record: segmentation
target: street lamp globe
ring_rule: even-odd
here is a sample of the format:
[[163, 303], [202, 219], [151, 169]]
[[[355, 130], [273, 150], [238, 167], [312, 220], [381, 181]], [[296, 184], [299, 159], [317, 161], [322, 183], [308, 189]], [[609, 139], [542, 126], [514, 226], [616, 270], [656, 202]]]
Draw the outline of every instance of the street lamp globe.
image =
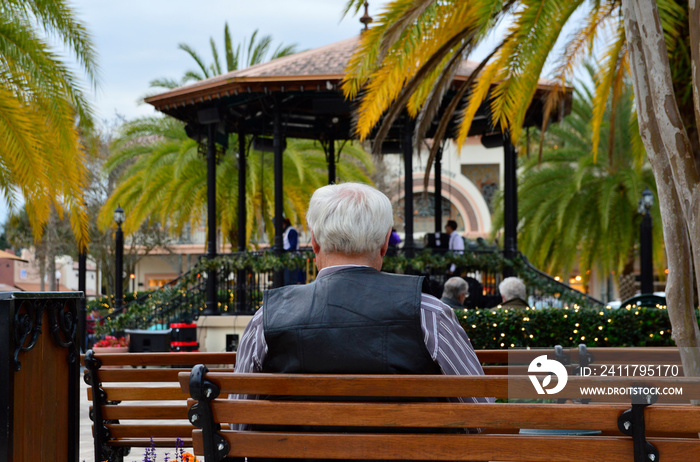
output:
[[118, 206], [116, 210], [115, 208], [114, 215], [114, 221], [119, 225], [121, 225], [125, 220], [125, 213], [121, 206]]
[[651, 209], [654, 203], [654, 196], [651, 190], [647, 186], [642, 193], [642, 196], [639, 202], [639, 214], [647, 214]]
[[647, 186], [642, 193], [642, 197], [639, 201], [639, 207], [638, 211], [641, 215], [640, 230], [640, 288], [641, 294], [648, 294], [653, 293], [654, 287], [653, 273], [652, 228], [652, 219], [650, 211], [654, 203], [654, 197], [652, 192]]

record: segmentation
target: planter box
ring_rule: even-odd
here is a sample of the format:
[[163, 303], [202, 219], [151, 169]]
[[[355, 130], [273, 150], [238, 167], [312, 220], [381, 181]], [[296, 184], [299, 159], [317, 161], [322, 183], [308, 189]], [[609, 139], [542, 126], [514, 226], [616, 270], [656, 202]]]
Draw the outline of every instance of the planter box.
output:
[[129, 352], [129, 348], [128, 346], [120, 347], [101, 347], [93, 346], [92, 350], [96, 353], [100, 354], [111, 353], [127, 353]]

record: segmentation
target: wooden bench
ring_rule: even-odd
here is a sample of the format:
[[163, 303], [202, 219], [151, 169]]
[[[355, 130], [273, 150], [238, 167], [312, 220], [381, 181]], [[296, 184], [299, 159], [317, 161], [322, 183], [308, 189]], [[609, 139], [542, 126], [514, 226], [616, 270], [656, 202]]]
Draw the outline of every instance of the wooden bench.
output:
[[[222, 461], [229, 457], [388, 460], [550, 461], [564, 462], [605, 461], [663, 462], [700, 460], [700, 408], [686, 404], [648, 404], [644, 395], [632, 403], [621, 404], [600, 402], [600, 397], [579, 393], [582, 385], [617, 386], [620, 379], [569, 377], [569, 398], [592, 399], [590, 404], [515, 402], [487, 404], [468, 404], [452, 402], [403, 402], [418, 397], [490, 396], [498, 398], [514, 398], [514, 390], [523, 390], [531, 384], [528, 376], [456, 376], [245, 374], [210, 372], [203, 366], [196, 366], [191, 373], [179, 373], [182, 391], [191, 394], [189, 419], [198, 428], [192, 432], [195, 455], [204, 455], [207, 462]], [[695, 396], [700, 396], [698, 378], [645, 378], [645, 383], [656, 386], [667, 385], [681, 386]], [[229, 393], [266, 396], [285, 395], [285, 400], [228, 400]], [[227, 423], [283, 426], [275, 431], [228, 429]], [[340, 427], [356, 427], [356, 432], [317, 432], [301, 426]], [[381, 427], [391, 431], [402, 427], [413, 433], [384, 433]], [[467, 434], [460, 429], [485, 428], [481, 434]], [[352, 401], [333, 402], [334, 397], [355, 397]], [[397, 400], [402, 402], [380, 402], [376, 397]], [[461, 431], [446, 434], [445, 429]], [[295, 401], [294, 396], [305, 397]]]
[[[207, 364], [212, 372], [217, 370], [213, 365], [223, 365], [220, 371], [231, 371], [235, 360], [235, 353], [152, 353], [96, 354], [92, 351], [85, 355], [84, 364], [87, 368], [85, 380], [91, 386], [88, 390], [88, 399], [92, 401], [91, 418], [100, 425], [93, 425], [95, 460], [121, 460], [131, 447], [151, 447], [151, 437], [155, 446], [175, 448], [178, 437], [186, 447], [191, 447], [191, 426], [187, 421], [187, 399], [189, 395], [180, 390], [177, 374], [190, 368], [171, 368], [177, 365]], [[579, 365], [594, 362], [613, 362], [620, 359], [621, 350], [652, 359], [656, 362], [668, 362], [679, 356], [676, 348], [592, 348], [564, 349], [556, 348], [543, 351], [555, 357], [560, 356], [563, 363], [568, 364], [569, 374], [576, 374]], [[487, 375], [525, 374], [529, 363], [537, 356], [543, 354], [542, 350], [476, 350], [477, 355]], [[512, 366], [513, 362], [522, 366]]]
[[151, 446], [173, 448], [178, 446], [191, 447], [191, 426], [187, 419], [187, 394], [183, 394], [178, 383], [178, 372], [190, 371], [194, 364], [208, 364], [213, 370], [232, 371], [237, 353], [210, 353], [190, 352], [156, 353], [96, 353], [89, 349], [82, 359], [86, 368], [84, 380], [90, 386], [86, 392], [91, 403], [90, 416], [93, 422], [93, 430], [95, 461], [121, 461], [132, 447], [146, 448]]

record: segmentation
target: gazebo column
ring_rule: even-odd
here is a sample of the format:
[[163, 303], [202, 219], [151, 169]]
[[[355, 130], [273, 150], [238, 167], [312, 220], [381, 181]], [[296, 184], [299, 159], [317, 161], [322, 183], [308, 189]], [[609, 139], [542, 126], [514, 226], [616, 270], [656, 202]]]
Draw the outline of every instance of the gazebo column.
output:
[[[517, 197], [517, 151], [511, 140], [508, 131], [503, 134], [504, 150], [504, 257], [511, 260], [516, 256], [518, 251], [517, 244], [517, 226], [518, 220]], [[503, 275], [505, 278], [514, 275], [512, 268], [505, 268]]]
[[[274, 108], [273, 123], [274, 176], [274, 223], [275, 233], [273, 249], [276, 255], [280, 256], [283, 252], [283, 152], [284, 148], [282, 136], [281, 117], [279, 106], [277, 103]], [[274, 272], [273, 281], [273, 287], [281, 287], [283, 284], [283, 270], [279, 270]]]
[[[238, 137], [239, 144], [238, 165], [238, 251], [242, 252], [246, 250], [246, 229], [247, 221], [246, 198], [246, 149], [245, 134], [239, 130]], [[246, 279], [247, 277], [245, 268], [237, 271], [236, 284], [236, 309], [240, 312], [245, 311], [247, 307], [246, 292]]]
[[439, 233], [442, 232], [442, 195], [441, 166], [443, 150], [443, 146], [441, 143], [436, 154], [434, 165], [434, 202], [435, 224], [435, 233]]
[[331, 138], [328, 144], [327, 156], [328, 170], [328, 184], [332, 184], [336, 183], [336, 163], [335, 144], [335, 140]]
[[[211, 260], [217, 257], [217, 235], [216, 212], [216, 133], [217, 123], [210, 123], [206, 125], [208, 130], [207, 161], [207, 259]], [[217, 273], [216, 269], [209, 268], [207, 272], [206, 289], [206, 307], [202, 314], [205, 315], [219, 315], [217, 295]]]
[[412, 154], [413, 124], [408, 115], [405, 115], [406, 122], [404, 127], [402, 145], [404, 161], [405, 183], [404, 205], [405, 237], [404, 249], [406, 256], [410, 258], [414, 256], [415, 250], [415, 245], [413, 233], [414, 232], [413, 203], [413, 169]]

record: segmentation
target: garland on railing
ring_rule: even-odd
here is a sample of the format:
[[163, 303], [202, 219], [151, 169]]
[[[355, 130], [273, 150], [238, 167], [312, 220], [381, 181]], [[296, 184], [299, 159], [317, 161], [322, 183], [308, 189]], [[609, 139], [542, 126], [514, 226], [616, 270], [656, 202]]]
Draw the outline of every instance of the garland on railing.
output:
[[518, 254], [513, 260], [505, 258], [502, 252], [495, 250], [487, 250], [467, 251], [462, 254], [444, 253], [438, 254], [425, 249], [409, 259], [405, 254], [385, 257], [383, 268], [386, 271], [403, 273], [408, 271], [419, 272], [446, 272], [453, 263], [458, 268], [467, 268], [471, 271], [483, 271], [493, 274], [502, 273], [507, 269], [512, 269], [514, 273], [524, 281], [530, 292], [536, 292], [542, 294], [548, 294], [566, 303], [577, 305], [601, 306], [601, 303], [532, 268], [522, 256]]
[[468, 251], [463, 254], [443, 253], [434, 253], [429, 250], [423, 250], [408, 258], [405, 253], [384, 257], [383, 270], [397, 273], [412, 272], [438, 271], [446, 272], [453, 263], [458, 267], [499, 273], [508, 267], [513, 267], [513, 261], [505, 258], [501, 252], [492, 250]]
[[[601, 306], [597, 302], [559, 282], [540, 274], [529, 266], [524, 258], [518, 256], [512, 260], [505, 258], [500, 250], [480, 249], [459, 254], [447, 253], [434, 253], [429, 250], [420, 251], [410, 258], [404, 253], [384, 257], [383, 270], [388, 272], [403, 273], [446, 273], [453, 263], [458, 268], [467, 268], [471, 271], [483, 271], [493, 274], [500, 273], [509, 268], [524, 281], [530, 291], [549, 295], [567, 304]], [[203, 258], [187, 273], [179, 278], [174, 286], [158, 289], [146, 297], [129, 304], [127, 310], [121, 315], [107, 318], [103, 326], [98, 329], [98, 334], [127, 328], [135, 319], [146, 319], [153, 314], [154, 309], [168, 303], [205, 277], [207, 273], [220, 271], [223, 267], [228, 271], [244, 270], [261, 273], [286, 269], [304, 269], [315, 260], [315, 254], [310, 251], [288, 252], [280, 254], [268, 252], [244, 252], [228, 255], [222, 255], [212, 259]]]

